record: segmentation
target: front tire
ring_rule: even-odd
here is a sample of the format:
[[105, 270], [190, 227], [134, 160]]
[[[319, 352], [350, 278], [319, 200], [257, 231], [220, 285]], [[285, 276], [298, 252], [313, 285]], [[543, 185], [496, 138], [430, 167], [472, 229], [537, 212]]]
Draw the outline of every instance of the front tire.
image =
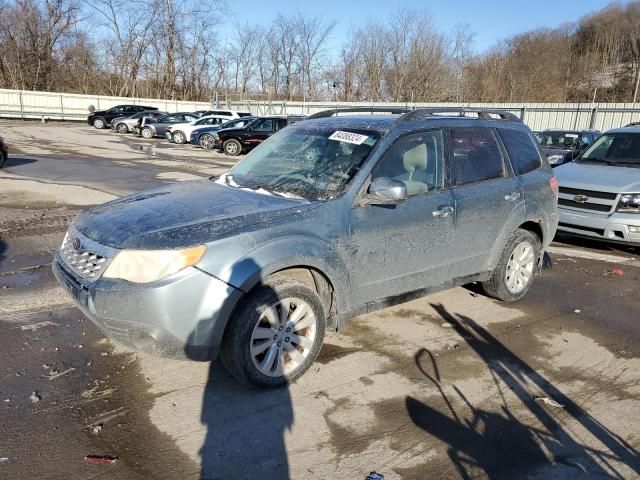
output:
[[125, 134], [128, 133], [128, 127], [127, 125], [123, 123], [119, 123], [116, 128], [116, 131], [121, 134]]
[[4, 152], [0, 151], [0, 169], [3, 167], [7, 159], [7, 156]]
[[242, 149], [240, 142], [234, 139], [230, 139], [223, 143], [223, 149], [225, 153], [230, 156], [236, 156], [241, 153]]
[[528, 291], [532, 285], [541, 247], [541, 240], [534, 233], [521, 229], [517, 229], [512, 234], [507, 242], [499, 261], [489, 280], [482, 283], [483, 289], [488, 296], [507, 302], [514, 302], [520, 300]]
[[97, 118], [93, 120], [93, 124], [94, 128], [98, 129], [102, 129], [106, 128], [106, 123], [104, 119], [100, 118]]
[[184, 144], [186, 141], [186, 136], [183, 132], [179, 131], [177, 131], [172, 134], [172, 139], [174, 143], [179, 144]]
[[273, 278], [264, 285], [254, 288], [241, 302], [226, 329], [220, 353], [223, 365], [238, 380], [248, 385], [263, 388], [273, 388], [283, 386], [294, 381], [306, 372], [318, 356], [324, 339], [326, 316], [322, 303], [317, 293], [300, 282], [286, 278]]
[[154, 137], [153, 130], [149, 127], [144, 127], [141, 131], [141, 133], [142, 137], [146, 139], [150, 139]]

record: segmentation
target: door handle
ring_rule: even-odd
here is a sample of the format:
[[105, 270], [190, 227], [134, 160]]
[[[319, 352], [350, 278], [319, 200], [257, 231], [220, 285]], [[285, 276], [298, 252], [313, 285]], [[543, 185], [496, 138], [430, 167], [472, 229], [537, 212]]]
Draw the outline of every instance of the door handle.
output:
[[438, 209], [433, 211], [432, 214], [435, 217], [446, 217], [453, 213], [454, 211], [453, 207], [449, 206], [440, 206]]
[[514, 201], [520, 198], [521, 194], [518, 192], [511, 192], [511, 193], [504, 196], [504, 199], [508, 201]]

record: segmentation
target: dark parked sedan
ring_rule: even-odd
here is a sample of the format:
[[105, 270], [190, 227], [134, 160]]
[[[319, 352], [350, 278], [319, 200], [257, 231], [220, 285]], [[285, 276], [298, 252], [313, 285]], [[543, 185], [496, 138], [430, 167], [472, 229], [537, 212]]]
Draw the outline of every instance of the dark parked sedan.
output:
[[596, 130], [571, 130], [549, 129], [541, 132], [536, 136], [545, 154], [550, 165], [554, 167], [571, 162], [600, 136], [600, 132]]
[[2, 137], [0, 137], [0, 168], [2, 168], [8, 157], [8, 148], [4, 141]]
[[93, 126], [98, 129], [103, 129], [109, 126], [112, 120], [118, 117], [129, 116], [141, 112], [151, 110], [159, 110], [155, 107], [136, 105], [118, 105], [104, 111], [94, 111], [88, 116], [87, 120], [88, 124]]
[[221, 129], [214, 135], [215, 141], [214, 148], [222, 149], [227, 155], [234, 156], [251, 150], [264, 141], [276, 132], [295, 122], [306, 118], [301, 116], [270, 116], [261, 118], [242, 128]]
[[194, 145], [199, 145], [205, 149], [214, 149], [215, 140], [214, 135], [218, 130], [232, 128], [241, 128], [246, 126], [258, 118], [251, 116], [249, 117], [244, 117], [228, 121], [220, 125], [215, 125], [198, 128], [191, 133], [190, 143]]

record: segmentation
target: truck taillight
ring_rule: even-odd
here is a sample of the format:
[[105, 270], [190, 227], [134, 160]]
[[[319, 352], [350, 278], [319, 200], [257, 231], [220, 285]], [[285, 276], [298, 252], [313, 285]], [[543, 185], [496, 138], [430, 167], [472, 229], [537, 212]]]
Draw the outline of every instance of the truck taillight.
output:
[[559, 197], [559, 184], [557, 178], [553, 175], [549, 180], [549, 185], [551, 189], [557, 198]]

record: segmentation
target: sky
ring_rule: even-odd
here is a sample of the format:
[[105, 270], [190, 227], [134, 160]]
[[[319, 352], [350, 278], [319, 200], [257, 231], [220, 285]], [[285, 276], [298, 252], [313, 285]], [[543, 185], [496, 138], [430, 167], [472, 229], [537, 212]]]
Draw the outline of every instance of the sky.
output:
[[[238, 0], [229, 4], [235, 21], [267, 25], [279, 12], [285, 15], [298, 11], [321, 17], [328, 21], [338, 21], [328, 44], [332, 54], [337, 54], [353, 28], [364, 23], [369, 19], [383, 21], [387, 16], [401, 7], [413, 8], [426, 11], [431, 17], [437, 31], [449, 33], [459, 24], [469, 24], [475, 33], [474, 48], [477, 54], [491, 47], [501, 40], [525, 31], [543, 27], [553, 28], [567, 22], [574, 21], [589, 13], [607, 6], [612, 1], [602, 0], [464, 0], [431, 1], [425, 0], [320, 0], [316, 1], [300, 0]], [[232, 27], [230, 22], [223, 22], [223, 35], [230, 33]]]

